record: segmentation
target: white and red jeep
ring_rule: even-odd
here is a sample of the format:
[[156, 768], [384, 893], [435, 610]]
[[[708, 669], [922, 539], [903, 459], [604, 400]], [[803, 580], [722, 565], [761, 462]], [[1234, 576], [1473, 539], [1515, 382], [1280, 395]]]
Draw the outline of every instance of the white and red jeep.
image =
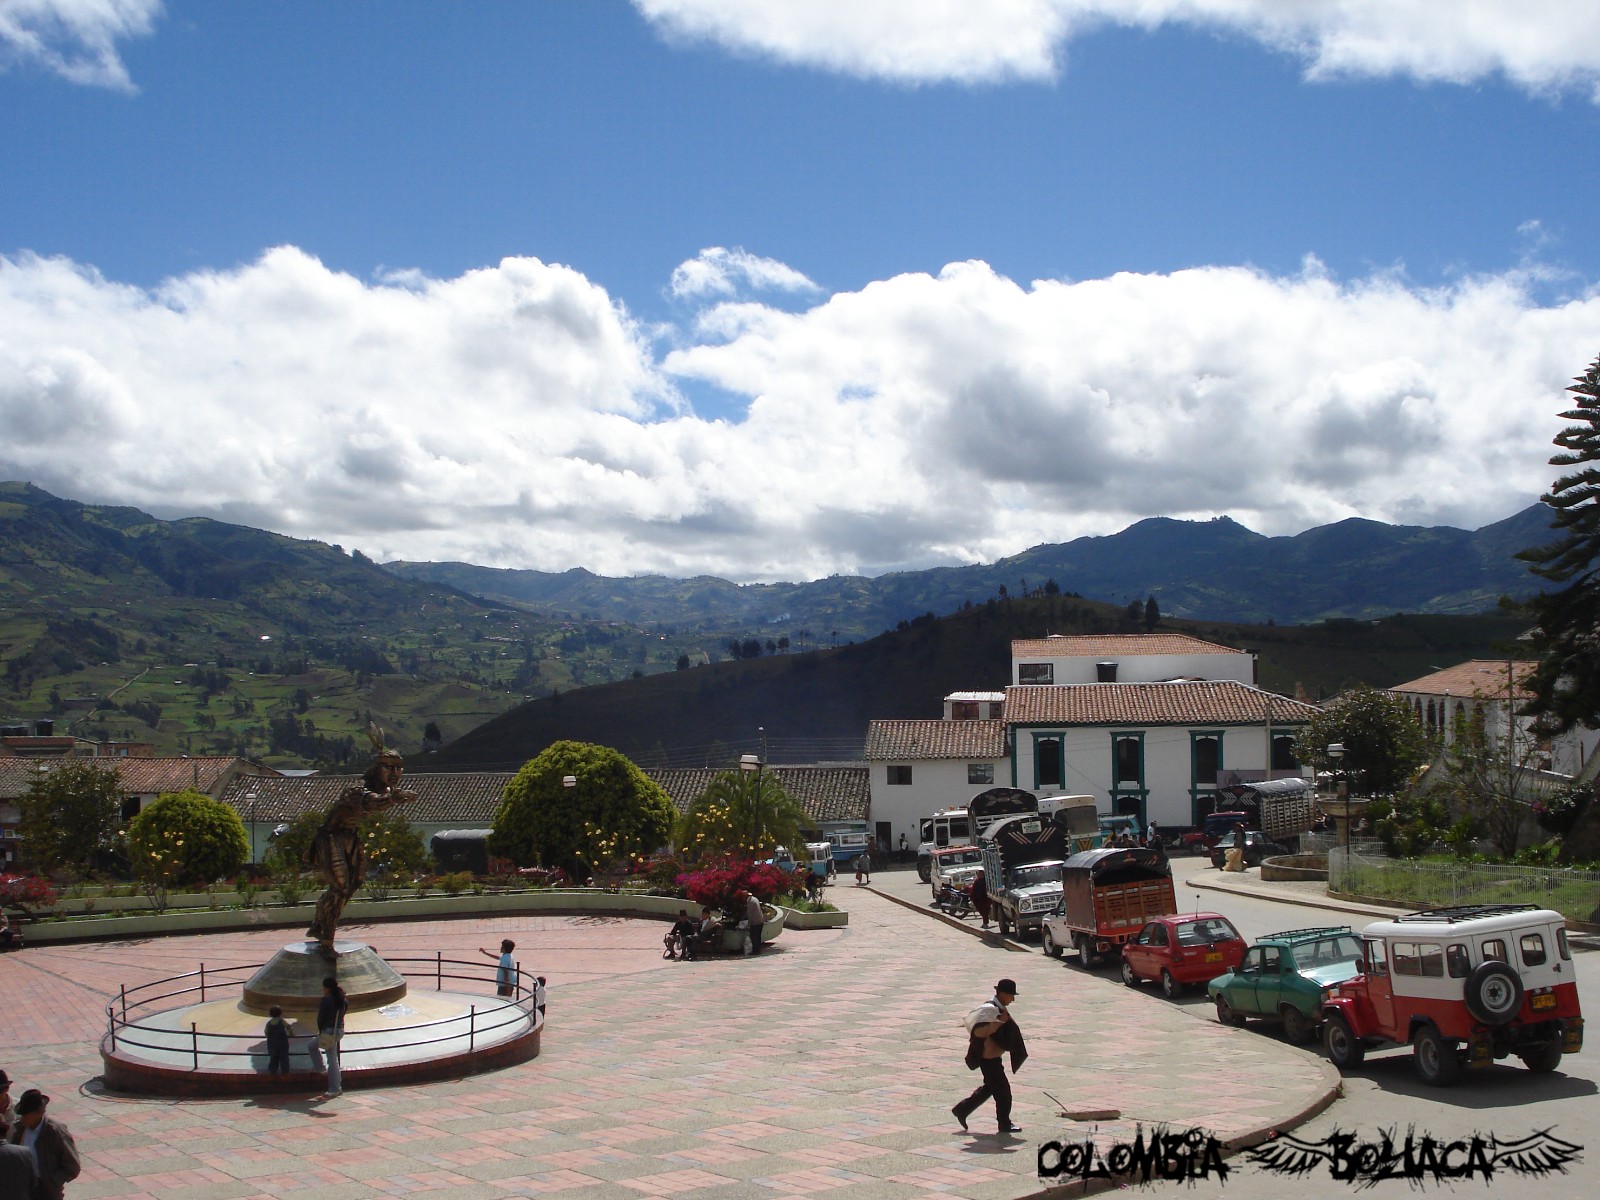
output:
[[1557, 1069], [1563, 1054], [1581, 1050], [1583, 1029], [1577, 984], [1563, 916], [1557, 912], [1528, 905], [1478, 905], [1423, 911], [1369, 925], [1363, 932], [1363, 958], [1357, 975], [1333, 988], [1324, 1002], [1323, 1044], [1330, 1059], [1340, 1069], [1359, 1066], [1367, 1050], [1410, 1043], [1418, 1076], [1429, 1085], [1447, 1086], [1457, 1081], [1464, 1066], [1485, 1065], [1515, 1054], [1534, 1072]]

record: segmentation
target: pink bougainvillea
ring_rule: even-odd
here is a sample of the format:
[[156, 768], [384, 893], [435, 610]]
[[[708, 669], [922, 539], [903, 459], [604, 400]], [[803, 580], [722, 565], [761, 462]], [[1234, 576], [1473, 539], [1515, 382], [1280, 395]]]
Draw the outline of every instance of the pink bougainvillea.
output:
[[27, 912], [37, 909], [52, 908], [56, 901], [55, 892], [43, 877], [8, 874], [0, 874], [0, 906], [7, 906]]
[[771, 864], [759, 863], [727, 855], [709, 861], [696, 870], [678, 876], [676, 881], [690, 901], [718, 909], [731, 916], [742, 917], [743, 896], [752, 893], [763, 903], [770, 903], [779, 895], [790, 889], [791, 879], [789, 873]]

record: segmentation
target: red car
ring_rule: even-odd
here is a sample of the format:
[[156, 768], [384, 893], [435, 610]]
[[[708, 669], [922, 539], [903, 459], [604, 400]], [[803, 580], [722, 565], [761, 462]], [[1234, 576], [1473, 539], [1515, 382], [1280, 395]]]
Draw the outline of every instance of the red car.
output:
[[1122, 980], [1129, 986], [1136, 986], [1143, 980], [1159, 980], [1167, 998], [1177, 998], [1186, 986], [1201, 985], [1239, 967], [1248, 947], [1235, 928], [1225, 917], [1210, 911], [1166, 916], [1147, 923], [1136, 937], [1123, 945]]

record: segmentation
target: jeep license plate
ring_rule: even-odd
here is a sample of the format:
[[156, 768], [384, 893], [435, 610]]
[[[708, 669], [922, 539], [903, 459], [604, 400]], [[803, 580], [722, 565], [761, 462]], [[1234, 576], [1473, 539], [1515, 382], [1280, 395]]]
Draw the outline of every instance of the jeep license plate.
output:
[[1222, 953], [1218, 952], [1214, 952], [1205, 954], [1204, 961], [1209, 963], [1214, 962], [1220, 962], [1224, 959]]
[[1553, 994], [1543, 994], [1532, 997], [1531, 1003], [1531, 1007], [1535, 1009], [1542, 1009], [1555, 1007], [1556, 1000]]

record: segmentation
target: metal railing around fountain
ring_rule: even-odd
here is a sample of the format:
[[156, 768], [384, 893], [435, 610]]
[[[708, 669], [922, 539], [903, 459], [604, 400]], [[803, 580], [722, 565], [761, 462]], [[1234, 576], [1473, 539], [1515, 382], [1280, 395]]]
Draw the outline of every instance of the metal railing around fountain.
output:
[[[208, 967], [203, 962], [196, 971], [155, 980], [130, 988], [124, 985], [107, 1009], [109, 1051], [115, 1055], [119, 1045], [169, 1055], [182, 1051], [185, 1038], [195, 1071], [203, 1058], [258, 1060], [264, 1058], [263, 1035], [202, 1032], [190, 1021], [188, 1029], [150, 1024], [153, 1004], [193, 996], [189, 1003], [207, 1003], [209, 993], [241, 988], [262, 964]], [[504, 1039], [495, 1036], [510, 1028], [529, 1028], [536, 1020], [536, 978], [517, 966], [512, 996], [487, 998], [483, 1008], [473, 1003], [463, 1015], [347, 1036], [360, 1040], [348, 1050], [341, 1047], [340, 1058], [346, 1069], [359, 1069], [361, 1057], [451, 1042], [463, 1042], [466, 1053], [475, 1050], [480, 1040], [490, 1044]], [[440, 953], [432, 957], [384, 957], [407, 980], [432, 980], [435, 991], [442, 991], [445, 980], [495, 986], [499, 967], [470, 960], [445, 959]], [[436, 1035], [406, 1040], [388, 1040], [412, 1032]], [[315, 1046], [315, 1034], [300, 1036]], [[173, 984], [183, 984], [168, 991], [153, 991]], [[139, 1036], [163, 1038], [159, 1041], [142, 1041]]]

